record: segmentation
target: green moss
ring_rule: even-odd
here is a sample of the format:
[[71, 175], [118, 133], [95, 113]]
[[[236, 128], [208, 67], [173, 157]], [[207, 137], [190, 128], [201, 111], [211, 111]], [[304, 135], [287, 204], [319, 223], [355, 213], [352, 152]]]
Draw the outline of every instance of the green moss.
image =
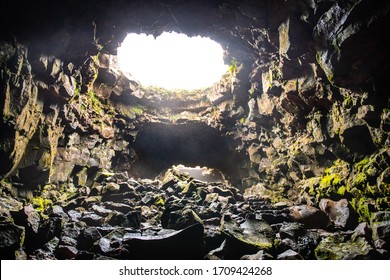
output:
[[266, 249], [264, 250], [270, 249], [273, 247], [273, 243], [272, 240], [268, 240], [268, 238], [259, 239], [255, 241], [253, 240], [249, 240], [243, 236], [236, 236], [239, 240], [249, 245], [255, 246], [256, 247], [260, 249]]
[[234, 77], [236, 75], [238, 67], [237, 66], [237, 60], [236, 62], [235, 58], [233, 58], [230, 63], [229, 68], [229, 73], [231, 77]]
[[154, 205], [164, 207], [165, 203], [164, 199], [160, 196], [156, 196], [155, 198]]
[[324, 189], [327, 188], [339, 185], [341, 180], [340, 175], [336, 173], [331, 174], [325, 175], [324, 178], [323, 176], [320, 182], [320, 188]]
[[345, 98], [343, 102], [344, 107], [350, 107], [352, 104], [352, 98], [349, 96], [345, 97]]
[[342, 196], [348, 191], [348, 188], [346, 186], [342, 186], [338, 188], [337, 193], [338, 194]]
[[90, 100], [88, 100], [93, 109], [98, 113], [100, 113], [102, 107], [102, 103], [100, 101], [95, 95], [93, 91], [89, 91], [88, 93], [89, 99]]
[[355, 164], [355, 166], [358, 171], [358, 172], [362, 172], [364, 167], [370, 162], [368, 157], [365, 158], [359, 162]]
[[20, 247], [23, 247], [25, 240], [25, 238], [26, 234], [25, 229], [23, 229], [21, 234], [20, 243]]
[[354, 210], [355, 210], [359, 217], [359, 222], [365, 222], [363, 221], [370, 223], [371, 219], [371, 214], [372, 216], [370, 209], [370, 204], [372, 204], [372, 202], [367, 199], [368, 198], [362, 197], [360, 198], [353, 198], [350, 203]]
[[135, 114], [136, 115], [138, 116], [143, 114], [143, 108], [139, 106], [134, 106], [130, 107], [130, 108]]
[[50, 206], [54, 203], [49, 199], [40, 197], [34, 197], [31, 202], [34, 208], [38, 211], [42, 213]]

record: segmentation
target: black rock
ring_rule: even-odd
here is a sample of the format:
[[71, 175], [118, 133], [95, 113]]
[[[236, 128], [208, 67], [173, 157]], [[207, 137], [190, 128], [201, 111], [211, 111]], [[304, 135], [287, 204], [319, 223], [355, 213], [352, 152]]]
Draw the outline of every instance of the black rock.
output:
[[74, 259], [77, 255], [78, 251], [75, 247], [66, 245], [59, 245], [56, 250], [55, 253], [56, 258], [61, 260], [70, 259]]
[[302, 224], [298, 223], [284, 223], [281, 227], [279, 232], [280, 236], [280, 238], [288, 238], [295, 239], [299, 236], [303, 236], [306, 232], [306, 230]]
[[21, 226], [18, 226], [12, 223], [8, 222], [0, 222], [0, 255], [1, 259], [15, 259], [15, 251], [22, 247], [25, 234], [25, 228]]
[[132, 259], [203, 259], [205, 253], [204, 234], [204, 229], [202, 224], [195, 224], [194, 225], [178, 231], [173, 232], [173, 233], [161, 236], [148, 236], [126, 235], [123, 242], [125, 247], [129, 253], [125, 258]]
[[303, 260], [303, 257], [298, 253], [290, 249], [278, 255], [277, 258], [279, 260]]
[[78, 241], [78, 248], [84, 250], [91, 248], [95, 242], [101, 238], [102, 236], [98, 229], [95, 227], [88, 227], [84, 229], [84, 231], [80, 235]]
[[101, 226], [103, 223], [104, 218], [94, 213], [84, 213], [83, 218], [82, 216], [81, 221], [85, 222], [87, 225], [92, 226]]

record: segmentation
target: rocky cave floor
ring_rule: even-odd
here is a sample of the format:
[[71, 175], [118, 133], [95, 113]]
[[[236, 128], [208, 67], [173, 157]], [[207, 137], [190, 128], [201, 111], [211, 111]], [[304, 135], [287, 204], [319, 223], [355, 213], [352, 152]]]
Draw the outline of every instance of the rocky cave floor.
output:
[[[92, 188], [88, 190], [88, 195], [78, 194], [66, 201], [47, 207], [45, 211], [34, 208], [31, 204], [25, 205], [9, 196], [0, 198], [2, 214], [0, 224], [1, 259], [189, 259], [279, 259], [283, 260], [298, 259], [389, 259], [388, 242], [383, 239], [389, 228], [388, 222], [378, 223], [373, 228], [364, 223], [358, 223], [356, 218], [343, 200], [338, 201], [324, 200], [320, 209], [305, 205], [293, 205], [288, 202], [281, 202], [273, 204], [268, 200], [240, 193], [238, 189], [221, 182], [204, 182], [197, 180], [186, 174], [169, 169], [162, 180], [137, 180], [130, 178], [127, 173], [101, 173]], [[378, 212], [372, 216], [379, 220], [390, 220], [389, 212]], [[44, 206], [43, 198], [40, 205]]]

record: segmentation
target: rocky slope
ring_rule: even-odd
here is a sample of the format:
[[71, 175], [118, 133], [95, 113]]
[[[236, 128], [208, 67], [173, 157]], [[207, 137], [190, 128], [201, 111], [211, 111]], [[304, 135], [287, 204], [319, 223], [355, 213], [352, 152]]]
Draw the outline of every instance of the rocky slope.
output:
[[[120, 258], [208, 258], [235, 259], [239, 258], [310, 259], [389, 259], [390, 196], [389, 105], [386, 80], [389, 74], [389, 1], [373, 4], [368, 1], [273, 1], [231, 0], [205, 1], [92, 1], [64, 1], [54, 6], [48, 1], [18, 5], [18, 0], [6, 4], [0, 23], [8, 28], [0, 33], [0, 179], [0, 249], [2, 258]], [[223, 45], [230, 69], [220, 82], [205, 90], [168, 92], [164, 89], [143, 87], [117, 68], [116, 49], [128, 31], [158, 35], [164, 31], [174, 31], [192, 35], [208, 36]], [[220, 170], [225, 182], [203, 182], [171, 170], [163, 176], [173, 164], [200, 165]]]

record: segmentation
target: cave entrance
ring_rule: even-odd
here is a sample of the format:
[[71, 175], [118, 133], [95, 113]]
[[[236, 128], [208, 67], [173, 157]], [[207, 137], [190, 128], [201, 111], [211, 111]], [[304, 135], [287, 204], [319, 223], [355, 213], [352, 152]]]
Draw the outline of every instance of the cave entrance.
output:
[[224, 174], [219, 170], [214, 168], [210, 168], [205, 166], [197, 166], [193, 167], [185, 166], [181, 164], [177, 165], [175, 165], [167, 171], [172, 170], [176, 173], [185, 175], [200, 181], [211, 183], [222, 183], [226, 182]]
[[214, 169], [221, 174], [220, 180], [225, 180], [238, 187], [241, 185], [240, 180], [242, 173], [241, 169], [243, 158], [241, 154], [237, 152], [235, 143], [233, 139], [224, 135], [218, 130], [203, 123], [171, 124], [153, 123], [148, 123], [143, 125], [138, 134], [134, 144], [134, 149], [137, 155], [137, 159], [129, 171], [131, 176], [141, 178], [155, 178], [163, 173], [174, 165], [180, 165], [183, 171], [198, 176], [202, 176], [202, 168], [204, 167], [203, 181], [208, 181], [216, 179], [216, 173], [207, 177], [207, 169]]
[[224, 64], [223, 54], [224, 54], [223, 48], [216, 42], [208, 38], [199, 36], [191, 37], [173, 32], [163, 32], [161, 35], [155, 38], [151, 35], [131, 33], [127, 35], [124, 41], [118, 49], [118, 59], [121, 70], [129, 74], [143, 85], [148, 86], [156, 86], [170, 90], [178, 89], [187, 90], [194, 90], [209, 87], [220, 80], [224, 74], [228, 72], [228, 66]]

